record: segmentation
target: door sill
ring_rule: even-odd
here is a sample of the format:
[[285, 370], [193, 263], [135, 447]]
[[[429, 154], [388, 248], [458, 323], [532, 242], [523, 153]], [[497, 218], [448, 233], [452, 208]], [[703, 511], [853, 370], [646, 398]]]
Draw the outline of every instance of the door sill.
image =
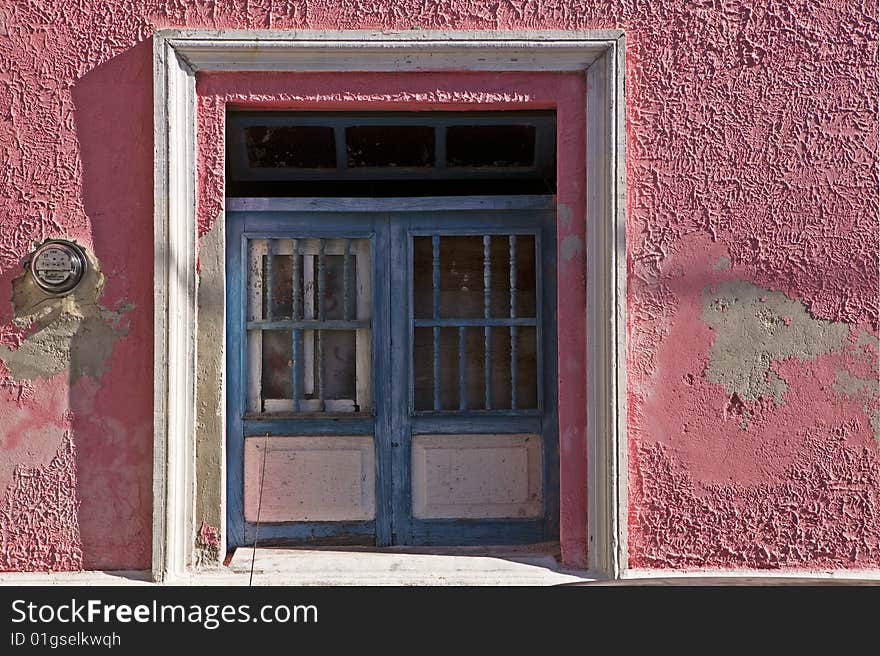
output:
[[234, 577], [250, 578], [252, 565], [254, 585], [347, 585], [364, 586], [393, 585], [555, 585], [593, 580], [587, 573], [564, 570], [560, 563], [558, 542], [528, 545], [515, 545], [448, 547], [397, 546], [391, 547], [295, 547], [281, 548], [265, 547], [236, 549], [225, 570]]

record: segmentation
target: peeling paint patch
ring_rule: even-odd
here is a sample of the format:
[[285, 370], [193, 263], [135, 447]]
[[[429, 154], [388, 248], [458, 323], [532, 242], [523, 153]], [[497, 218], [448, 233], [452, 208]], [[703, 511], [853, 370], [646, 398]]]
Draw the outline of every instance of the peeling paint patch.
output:
[[202, 525], [199, 532], [199, 542], [201, 546], [206, 547], [218, 548], [220, 546], [219, 533], [219, 529], [211, 526], [203, 521]]
[[196, 536], [196, 547], [194, 550], [194, 559], [196, 568], [200, 570], [207, 568], [217, 568], [220, 564], [220, 533], [219, 528], [212, 526], [203, 520], [200, 528]]
[[722, 256], [713, 266], [713, 271], [724, 271], [730, 269], [731, 263], [730, 258], [726, 256]]
[[207, 522], [203, 521], [199, 533], [199, 542], [202, 547], [212, 547], [216, 548], [220, 546], [219, 535], [219, 529], [215, 527], [210, 526]]
[[17, 407], [22, 407], [23, 403], [33, 398], [36, 390], [30, 381], [17, 381], [10, 375], [0, 376], [0, 389], [3, 393], [0, 397], [8, 402], [13, 402]]
[[707, 379], [723, 386], [727, 392], [746, 400], [756, 400], [763, 396], [771, 396], [780, 405], [788, 385], [771, 368], [771, 362], [788, 358], [810, 359], [842, 348], [850, 330], [846, 324], [813, 318], [802, 303], [788, 298], [783, 293], [762, 289], [747, 281], [727, 281], [704, 289], [702, 319], [716, 332], [710, 351], [710, 360], [705, 372]]
[[568, 235], [561, 240], [559, 249], [562, 262], [567, 262], [577, 255], [581, 255], [584, 251], [584, 246], [583, 241], [579, 235]]
[[836, 374], [836, 380], [834, 384], [834, 389], [850, 396], [854, 396], [863, 393], [872, 397], [880, 397], [880, 380], [873, 380], [865, 379], [853, 376], [846, 370], [837, 369]]
[[871, 334], [867, 332], [860, 332], [856, 341], [856, 347], [861, 349], [866, 352], [872, 352], [876, 356], [880, 350], [880, 337]]
[[90, 264], [89, 270], [80, 285], [71, 294], [61, 297], [48, 296], [39, 289], [26, 272], [13, 281], [13, 296], [14, 324], [23, 334], [15, 347], [0, 343], [0, 356], [16, 381], [32, 381], [39, 377], [47, 379], [66, 369], [70, 369], [71, 383], [82, 375], [98, 379], [102, 376], [116, 340], [128, 333], [126, 314], [134, 308], [133, 304], [120, 303], [114, 311], [97, 303], [103, 292], [105, 279], [93, 254], [87, 252]]
[[224, 239], [225, 225], [222, 213], [218, 213], [207, 232], [199, 240], [199, 269], [197, 294], [199, 323], [197, 333], [197, 345], [199, 356], [197, 364], [196, 419], [195, 440], [196, 444], [195, 511], [203, 523], [197, 540], [202, 546], [196, 558], [200, 567], [219, 565], [219, 541], [212, 547], [208, 538], [212, 533], [205, 527], [220, 526], [225, 512], [223, 497], [226, 482], [223, 475], [224, 441], [219, 437], [223, 434], [224, 398], [222, 390], [226, 364], [224, 352], [214, 346], [224, 340], [225, 311], [224, 282]]
[[573, 220], [573, 211], [568, 205], [561, 203], [557, 203], [557, 214], [559, 225], [565, 230], [571, 229]]

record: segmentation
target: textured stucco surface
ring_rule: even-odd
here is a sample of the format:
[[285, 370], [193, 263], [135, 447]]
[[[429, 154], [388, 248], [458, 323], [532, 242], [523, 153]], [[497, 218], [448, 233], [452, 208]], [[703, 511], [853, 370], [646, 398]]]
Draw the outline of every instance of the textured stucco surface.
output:
[[[650, 567], [880, 567], [877, 440], [875, 436], [878, 314], [877, 6], [872, 2], [677, 1], [657, 2], [560, 0], [339, 2], [335, 0], [257, 0], [223, 3], [34, 0], [0, 6], [0, 299], [9, 298], [23, 259], [35, 242], [54, 235], [77, 239], [95, 253], [107, 278], [101, 305], [114, 311], [128, 303], [128, 334], [118, 337], [100, 370], [73, 378], [70, 368], [30, 379], [0, 363], [0, 472], [3, 495], [0, 564], [3, 569], [148, 568], [150, 552], [152, 345], [152, 147], [150, 35], [158, 27], [319, 28], [624, 28], [627, 32], [628, 443], [630, 472], [629, 564]], [[761, 356], [737, 372], [735, 360], [716, 357], [725, 342], [736, 346], [736, 333], [706, 321], [704, 303], [721, 285], [756, 291], [793, 307], [792, 324], [805, 325], [804, 343], [793, 350], [741, 344]], [[12, 303], [0, 302], [0, 343], [13, 350], [27, 338], [27, 329], [15, 324]], [[755, 331], [761, 326], [757, 301], [743, 308], [744, 321]], [[846, 335], [840, 341], [816, 338], [818, 321]], [[201, 217], [216, 217], [222, 198], [208, 196]], [[583, 253], [570, 241], [572, 262]]]

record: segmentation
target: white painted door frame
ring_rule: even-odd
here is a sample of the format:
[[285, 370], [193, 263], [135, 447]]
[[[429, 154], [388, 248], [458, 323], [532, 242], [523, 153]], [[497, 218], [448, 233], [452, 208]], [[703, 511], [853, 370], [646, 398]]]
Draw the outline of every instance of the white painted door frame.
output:
[[625, 313], [624, 174], [624, 33], [618, 30], [550, 31], [258, 31], [170, 29], [154, 34], [154, 130], [155, 134], [154, 209], [154, 488], [152, 578], [167, 582], [189, 574], [194, 546], [197, 293], [196, 140], [196, 73], [200, 71], [347, 71], [351, 72], [472, 71], [582, 72], [587, 78], [586, 215], [593, 219], [586, 224], [589, 391], [588, 459], [589, 553], [591, 569], [601, 575], [620, 577], [626, 566]]

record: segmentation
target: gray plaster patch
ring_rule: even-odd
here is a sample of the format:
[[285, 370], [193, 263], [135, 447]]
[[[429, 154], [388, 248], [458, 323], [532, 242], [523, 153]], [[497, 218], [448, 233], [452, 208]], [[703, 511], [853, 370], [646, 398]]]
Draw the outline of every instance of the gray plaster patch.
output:
[[880, 350], [880, 337], [874, 335], [866, 331], [861, 331], [858, 336], [855, 344], [856, 348], [865, 351], [865, 347], [868, 347], [876, 353]]
[[120, 304], [115, 311], [102, 306], [97, 302], [103, 292], [104, 277], [94, 256], [87, 252], [89, 269], [79, 286], [70, 294], [62, 297], [48, 296], [36, 286], [29, 274], [25, 273], [13, 280], [13, 295], [14, 323], [31, 331], [16, 350], [0, 344], [0, 356], [16, 381], [33, 380], [38, 377], [47, 379], [66, 369], [70, 370], [71, 382], [82, 376], [99, 378], [104, 372], [116, 339], [129, 333], [125, 315], [135, 307], [130, 304]]
[[[199, 270], [197, 294], [198, 309], [197, 352], [196, 427], [195, 431], [196, 449], [196, 516], [203, 520], [203, 526], [218, 527], [222, 525], [224, 508], [223, 495], [225, 480], [223, 473], [224, 441], [223, 437], [225, 354], [223, 347], [225, 336], [224, 254], [225, 250], [223, 213], [221, 212], [207, 233], [201, 236], [199, 242]], [[216, 567], [220, 565], [219, 548], [205, 546], [197, 533], [194, 554], [198, 568]]]
[[579, 237], [575, 235], [568, 235], [561, 240], [560, 247], [560, 255], [563, 262], [566, 262], [570, 260], [576, 255], [583, 253], [584, 249], [583, 240]]
[[731, 265], [730, 258], [726, 256], [722, 256], [718, 260], [713, 267], [713, 271], [719, 271], [728, 270]]
[[863, 393], [871, 397], [880, 397], [880, 380], [865, 379], [854, 376], [845, 369], [836, 369], [836, 379], [833, 388], [837, 391], [850, 396], [854, 396]]
[[731, 394], [737, 393], [742, 399], [756, 400], [763, 396], [772, 396], [779, 405], [788, 385], [769, 368], [773, 361], [789, 358], [810, 359], [842, 348], [850, 328], [845, 324], [816, 319], [809, 314], [803, 303], [790, 299], [781, 293], [762, 289], [746, 281], [731, 281], [717, 284], [714, 292], [711, 286], [704, 290], [702, 301], [702, 319], [715, 330], [715, 337], [710, 352], [710, 361], [705, 374], [710, 381], [720, 384]]
[[560, 202], [557, 207], [557, 213], [559, 222], [563, 228], [567, 229], [571, 227], [573, 219], [573, 213], [570, 207]]
[[866, 396], [869, 402], [864, 403], [863, 408], [869, 415], [872, 428], [876, 439], [880, 442], [880, 406], [870, 402], [872, 400], [880, 399], [880, 378], [870, 379], [865, 379], [854, 376], [848, 371], [844, 369], [837, 369], [833, 390], [851, 397], [862, 395]]

